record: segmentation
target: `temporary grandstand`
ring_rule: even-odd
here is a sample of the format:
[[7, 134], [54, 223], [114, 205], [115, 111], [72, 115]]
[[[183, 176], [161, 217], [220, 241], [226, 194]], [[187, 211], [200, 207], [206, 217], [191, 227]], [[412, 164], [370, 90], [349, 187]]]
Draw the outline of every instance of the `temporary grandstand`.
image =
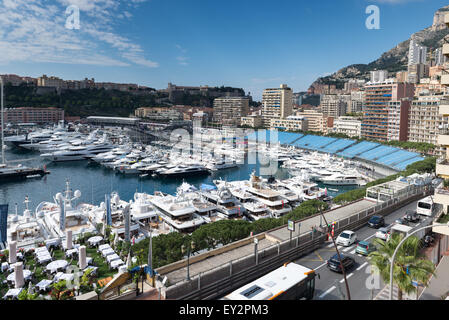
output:
[[268, 143], [272, 140], [285, 146], [293, 146], [298, 148], [332, 154], [346, 158], [356, 160], [381, 167], [390, 169], [394, 171], [403, 171], [408, 165], [425, 159], [419, 153], [411, 152], [398, 148], [368, 141], [360, 141], [354, 140], [312, 135], [306, 135], [298, 133], [264, 130], [259, 130], [247, 136], [249, 141], [265, 142]]

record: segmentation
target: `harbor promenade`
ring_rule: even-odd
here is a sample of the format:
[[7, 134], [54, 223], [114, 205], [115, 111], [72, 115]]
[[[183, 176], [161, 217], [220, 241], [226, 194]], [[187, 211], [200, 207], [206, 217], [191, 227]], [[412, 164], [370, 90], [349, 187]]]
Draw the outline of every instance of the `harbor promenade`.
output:
[[[251, 255], [255, 252], [255, 248], [254, 239], [248, 238], [233, 244], [216, 249], [213, 255], [209, 252], [190, 257], [189, 272], [191, 278], [221, 266], [228, 264], [237, 259]], [[325, 211], [324, 215], [329, 223], [347, 218], [355, 213], [377, 206], [375, 201], [361, 200], [326, 212]], [[259, 254], [263, 255], [264, 249], [271, 247], [277, 243], [289, 239], [290, 235], [290, 231], [284, 226], [270, 232], [257, 235], [258, 241], [257, 247]], [[185, 280], [187, 273], [187, 267], [184, 263], [179, 265], [171, 265], [162, 267], [157, 270], [162, 277], [167, 277], [170, 284], [174, 284]], [[324, 220], [318, 215], [300, 221], [301, 225], [299, 229], [299, 234], [309, 233], [313, 227], [319, 227], [321, 223], [324, 227]], [[298, 234], [298, 223], [295, 223], [295, 231], [292, 236], [297, 238]], [[209, 255], [201, 259], [200, 255]], [[229, 246], [235, 246], [229, 250]]]

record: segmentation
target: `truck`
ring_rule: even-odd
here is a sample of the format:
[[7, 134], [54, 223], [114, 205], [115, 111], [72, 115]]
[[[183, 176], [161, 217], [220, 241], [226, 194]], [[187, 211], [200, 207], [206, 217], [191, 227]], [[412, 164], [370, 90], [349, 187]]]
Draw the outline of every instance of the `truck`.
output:
[[[391, 226], [390, 232], [390, 236], [394, 234], [395, 233], [399, 233], [404, 235], [405, 236], [413, 231], [416, 228], [400, 224], [395, 224]], [[425, 235], [428, 230], [423, 229], [413, 235], [420, 239], [424, 238]]]

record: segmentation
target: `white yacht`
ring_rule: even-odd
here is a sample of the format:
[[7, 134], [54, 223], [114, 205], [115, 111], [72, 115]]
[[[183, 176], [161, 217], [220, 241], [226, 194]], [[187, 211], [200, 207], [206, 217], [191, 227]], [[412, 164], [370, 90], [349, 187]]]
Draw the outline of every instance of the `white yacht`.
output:
[[192, 202], [181, 194], [177, 194], [176, 196], [163, 194], [159, 192], [150, 198], [150, 201], [158, 212], [160, 217], [171, 227], [172, 231], [184, 232], [185, 233], [190, 233], [200, 226], [206, 222], [201, 216], [196, 213], [197, 209], [193, 206]]
[[206, 199], [210, 202], [216, 205], [220, 214], [219, 215], [227, 219], [238, 219], [243, 217], [246, 211], [244, 206], [240, 202], [231, 192], [227, 186], [223, 185], [217, 187], [212, 185], [202, 184], [199, 193]]
[[62, 151], [58, 151], [51, 153], [40, 154], [42, 155], [40, 156], [48, 160], [56, 162], [69, 161], [84, 160], [88, 158], [97, 154], [105, 152], [115, 147], [108, 143], [95, 143], [95, 144], [84, 146], [74, 146]]
[[359, 185], [361, 184], [361, 180], [358, 176], [354, 175], [344, 174], [335, 174], [331, 176], [326, 178], [321, 179], [322, 183], [329, 185], [340, 185], [338, 186], [345, 185]]
[[36, 217], [42, 217], [45, 224], [45, 227], [52, 238], [61, 238], [65, 236], [67, 230], [72, 230], [72, 235], [75, 237], [85, 232], [96, 232], [95, 226], [89, 220], [89, 218], [85, 211], [73, 206], [74, 201], [81, 197], [81, 193], [78, 189], [73, 193], [74, 197], [72, 199], [72, 192], [68, 179], [66, 182], [66, 190], [64, 195], [61, 193], [57, 193], [54, 198], [54, 202], [41, 202], [35, 209]]

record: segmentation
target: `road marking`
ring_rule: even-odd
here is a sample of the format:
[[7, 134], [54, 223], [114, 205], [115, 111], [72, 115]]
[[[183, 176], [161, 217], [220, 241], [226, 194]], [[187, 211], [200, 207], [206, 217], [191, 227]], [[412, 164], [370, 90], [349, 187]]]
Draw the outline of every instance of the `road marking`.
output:
[[316, 268], [314, 269], [317, 270], [326, 265], [327, 265], [327, 262], [324, 263]]
[[369, 237], [363, 240], [366, 241], [375, 236], [375, 234], [374, 234]]
[[330, 288], [318, 297], [320, 298], [318, 299], [322, 299], [323, 298], [337, 287], [333, 286]]
[[325, 247], [332, 247], [333, 245], [333, 243], [330, 243], [330, 244]]
[[355, 249], [351, 251], [350, 254], [355, 254], [356, 253], [356, 249]]
[[[348, 279], [355, 273], [352, 273], [348, 275], [347, 274], [346, 279]], [[344, 277], [341, 281], [340, 279], [340, 283], [343, 283], [345, 281]]]
[[341, 251], [346, 252], [354, 248], [354, 246], [350, 246], [346, 248]]
[[358, 271], [365, 267], [368, 263], [369, 262], [366, 262], [360, 266], [356, 269]]
[[419, 223], [414, 227], [418, 227], [421, 223]]

